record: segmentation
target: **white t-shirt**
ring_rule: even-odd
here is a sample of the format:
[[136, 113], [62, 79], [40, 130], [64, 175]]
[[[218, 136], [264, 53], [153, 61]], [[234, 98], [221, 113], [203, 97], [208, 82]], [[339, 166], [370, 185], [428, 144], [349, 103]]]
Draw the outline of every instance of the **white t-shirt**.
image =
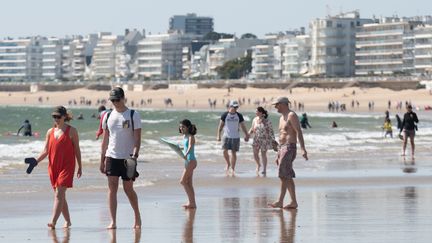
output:
[[[102, 127], [105, 131], [108, 125], [109, 135], [109, 141], [107, 150], [105, 156], [117, 159], [126, 159], [131, 157], [129, 156], [133, 153], [134, 143], [134, 138], [132, 129], [131, 116], [131, 110], [129, 109], [121, 113], [114, 109], [109, 116], [107, 123], [106, 120], [109, 115], [105, 115], [103, 120]], [[134, 130], [141, 129], [141, 119], [139, 114], [136, 110], [133, 115], [134, 126]]]
[[244, 118], [243, 118], [242, 114], [241, 114], [237, 112], [233, 113], [225, 112], [221, 115], [221, 119], [224, 123], [224, 137], [233, 138], [240, 138], [240, 134], [239, 131], [240, 127], [240, 123], [244, 122]]

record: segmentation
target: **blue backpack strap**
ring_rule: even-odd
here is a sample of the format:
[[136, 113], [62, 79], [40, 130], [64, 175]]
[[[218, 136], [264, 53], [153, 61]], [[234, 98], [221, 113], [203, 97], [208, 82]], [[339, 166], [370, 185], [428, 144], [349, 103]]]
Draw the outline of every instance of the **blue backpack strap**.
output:
[[131, 109], [130, 115], [131, 119], [132, 130], [134, 133], [134, 121], [133, 116], [135, 112], [135, 110]]

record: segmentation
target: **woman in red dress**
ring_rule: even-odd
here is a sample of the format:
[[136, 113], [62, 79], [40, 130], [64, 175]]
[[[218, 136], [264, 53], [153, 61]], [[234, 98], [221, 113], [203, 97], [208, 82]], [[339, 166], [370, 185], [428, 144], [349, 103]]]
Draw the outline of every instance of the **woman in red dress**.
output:
[[67, 188], [71, 188], [73, 185], [73, 179], [75, 171], [75, 162], [79, 163], [78, 164], [77, 179], [81, 177], [82, 173], [81, 154], [79, 144], [78, 132], [75, 128], [65, 123], [71, 120], [71, 116], [67, 112], [66, 108], [62, 106], [54, 107], [52, 114], [54, 121], [54, 127], [47, 131], [45, 145], [44, 149], [37, 159], [38, 163], [42, 161], [47, 155], [49, 160], [48, 168], [51, 184], [54, 190], [55, 194], [52, 216], [51, 222], [47, 226], [53, 230], [61, 213], [65, 220], [65, 228], [71, 227], [71, 223], [68, 206], [65, 193]]

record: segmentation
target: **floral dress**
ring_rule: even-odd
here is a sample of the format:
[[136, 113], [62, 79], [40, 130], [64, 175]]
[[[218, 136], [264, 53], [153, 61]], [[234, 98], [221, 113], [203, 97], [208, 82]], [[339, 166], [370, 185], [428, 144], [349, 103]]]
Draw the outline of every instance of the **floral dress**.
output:
[[264, 150], [271, 149], [272, 149], [272, 142], [275, 138], [274, 133], [271, 122], [267, 119], [263, 119], [261, 123], [258, 123], [254, 122], [254, 134], [252, 146], [258, 149]]

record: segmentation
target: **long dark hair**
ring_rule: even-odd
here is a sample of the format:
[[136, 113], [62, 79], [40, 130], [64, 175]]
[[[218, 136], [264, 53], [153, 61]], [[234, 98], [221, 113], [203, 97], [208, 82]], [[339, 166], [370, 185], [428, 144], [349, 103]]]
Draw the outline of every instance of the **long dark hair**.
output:
[[257, 106], [257, 111], [258, 111], [264, 114], [264, 118], [267, 119], [268, 118], [268, 114], [267, 109], [266, 111], [263, 107], [259, 106], [258, 108]]
[[[193, 125], [190, 120], [186, 119], [185, 119], [181, 121], [180, 124], [188, 128], [188, 130], [189, 134], [194, 135], [197, 133], [197, 129], [194, 123]], [[179, 132], [181, 133], [181, 131], [179, 128]]]

